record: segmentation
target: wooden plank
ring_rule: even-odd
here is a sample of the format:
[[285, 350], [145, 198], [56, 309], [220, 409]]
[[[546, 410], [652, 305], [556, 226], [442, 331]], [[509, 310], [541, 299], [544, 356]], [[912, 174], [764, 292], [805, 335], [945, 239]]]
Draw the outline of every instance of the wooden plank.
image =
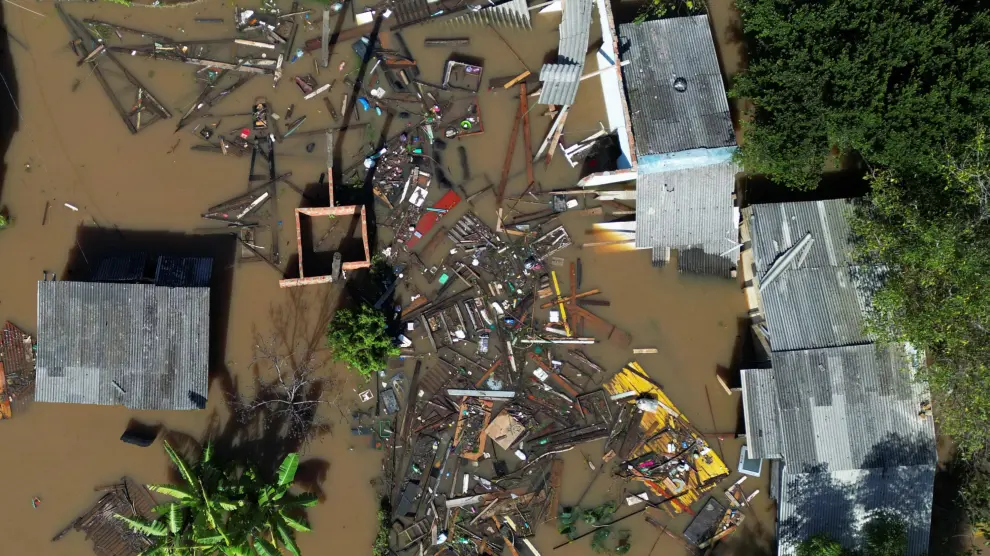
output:
[[631, 343], [631, 337], [628, 332], [622, 330], [605, 320], [579, 306], [571, 306], [572, 315], [584, 318], [591, 325], [601, 331], [606, 339], [621, 347], [628, 347]]
[[498, 358], [494, 363], [478, 380], [475, 385], [476, 388], [480, 387], [485, 380], [501, 365], [501, 358]]
[[214, 60], [190, 58], [184, 58], [182, 61], [189, 64], [235, 71], [248, 73], [263, 74], [269, 74], [274, 73], [272, 69], [251, 66], [237, 65]]
[[430, 47], [449, 46], [464, 46], [470, 44], [470, 38], [466, 37], [459, 37], [455, 38], [428, 38], [424, 39], [424, 46]]
[[561, 483], [563, 467], [563, 459], [555, 458], [551, 465], [551, 469], [549, 483], [551, 489], [549, 509], [550, 515], [549, 519], [556, 519], [559, 514], [559, 491], [561, 487]]
[[520, 102], [511, 133], [501, 176], [496, 193], [496, 207], [501, 208], [508, 179], [520, 124], [524, 116], [523, 111], [523, 107], [525, 103], [524, 96]]
[[[511, 80], [503, 86], [504, 89], [508, 89], [515, 85], [530, 75], [532, 74], [528, 69]], [[521, 94], [525, 96], [525, 88], [523, 88]], [[525, 81], [521, 84], [525, 87]]]
[[527, 192], [531, 186], [535, 183], [534, 167], [532, 157], [532, 144], [530, 130], [529, 111], [526, 93], [527, 89], [525, 82], [520, 84], [520, 108], [523, 113], [523, 121], [522, 119], [525, 156], [525, 160], [527, 176]]
[[560, 117], [560, 123], [554, 131], [546, 152], [545, 166], [549, 166], [559, 143], [565, 126], [567, 116], [569, 112], [565, 111], [561, 111]]
[[586, 292], [579, 293], [572, 297], [567, 297], [559, 300], [555, 300], [541, 305], [541, 308], [546, 309], [558, 304], [561, 301], [568, 303], [573, 299], [575, 300], [602, 293], [600, 289], [593, 289]]
[[577, 297], [577, 292], [576, 263], [571, 261], [570, 266], [570, 297], [566, 304], [570, 305], [574, 305], [576, 301]]
[[558, 304], [561, 315], [561, 321], [563, 322], [565, 331], [568, 337], [572, 336], [571, 330], [567, 320], [567, 316], [565, 308], [565, 303], [561, 295], [558, 281], [555, 270], [550, 272], [555, 293], [558, 299]]
[[9, 396], [6, 390], [6, 380], [3, 361], [0, 361], [0, 420], [5, 419], [10, 419], [12, 415], [11, 409], [9, 401]]
[[322, 32], [320, 45], [321, 55], [321, 63], [323, 68], [327, 68], [329, 63], [329, 48], [330, 26], [330, 10], [327, 6], [323, 11]]
[[334, 197], [333, 163], [333, 155], [334, 147], [333, 134], [329, 129], [326, 133], [327, 157], [327, 176], [329, 195], [329, 206], [331, 207], [335, 206]]

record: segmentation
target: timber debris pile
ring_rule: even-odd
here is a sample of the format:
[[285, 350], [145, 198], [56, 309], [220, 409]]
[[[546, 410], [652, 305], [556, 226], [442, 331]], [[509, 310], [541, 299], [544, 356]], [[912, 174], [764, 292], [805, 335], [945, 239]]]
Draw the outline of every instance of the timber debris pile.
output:
[[[345, 282], [351, 274], [380, 263], [395, 271], [384, 295], [368, 303], [395, 316], [401, 353], [357, 399], [350, 433], [384, 452], [382, 494], [390, 506], [391, 548], [396, 553], [418, 546], [420, 554], [540, 554], [531, 539], [540, 524], [556, 525], [565, 544], [590, 535], [594, 546], [624, 554], [631, 543], [620, 522], [637, 515], [684, 542], [704, 550], [738, 528], [750, 497], [737, 482], [724, 501], [708, 494], [731, 473], [712, 445], [635, 359], [618, 369], [601, 366], [584, 349], [599, 342], [625, 354], [633, 355], [631, 334], [596, 314], [596, 308], [609, 305], [598, 288], [582, 288], [583, 269], [564, 219], [630, 215], [632, 190], [544, 189], [538, 176], [558, 155], [572, 169], [600, 156], [615, 140], [603, 129], [568, 144], [562, 134], [584, 68], [565, 53], [539, 73], [522, 66], [516, 75], [487, 77], [483, 60], [458, 57], [416, 59], [401, 33], [404, 28], [440, 18], [529, 27], [529, 9], [513, 14], [506, 3], [467, 2], [448, 12], [401, 0], [354, 12], [355, 27], [339, 31], [348, 12], [339, 4], [311, 10], [295, 2], [285, 11], [270, 2], [259, 8], [237, 8], [231, 21], [201, 19], [232, 36], [198, 40], [170, 37], [98, 19], [79, 19], [56, 5], [80, 62], [92, 70], [131, 134], [174, 116], [118, 57], [169, 61], [194, 66], [193, 102], [177, 113], [176, 142], [206, 156], [243, 158], [247, 170], [246, 191], [204, 209], [201, 217], [240, 240], [240, 262], [264, 261], [280, 275], [282, 287]], [[472, 138], [486, 132], [480, 97], [514, 93], [517, 104], [501, 173], [495, 180], [468, 167]], [[594, 477], [579, 499], [562, 499], [563, 453], [592, 444], [604, 444], [602, 457], [585, 459]], [[278, 107], [264, 95], [231, 107], [236, 91], [261, 82], [269, 88], [299, 89], [296, 103]], [[600, 476], [621, 480], [626, 487], [616, 499], [593, 508], [581, 504]], [[294, 205], [297, 255], [283, 256], [279, 202]], [[283, 168], [295, 158], [311, 155], [327, 159], [321, 175], [301, 176]], [[567, 1], [562, 18], [590, 24], [592, 1]], [[422, 44], [428, 54], [471, 42], [470, 36], [430, 37]], [[548, 116], [549, 131], [534, 151], [529, 119]], [[668, 529], [669, 518], [698, 513], [679, 537]], [[371, 130], [356, 152], [344, 152], [344, 135]], [[520, 134], [525, 168], [512, 172], [513, 160]], [[358, 247], [344, 246], [353, 229], [360, 230]], [[583, 60], [589, 38], [574, 43]], [[570, 84], [543, 75], [574, 75]], [[548, 105], [545, 115], [532, 109], [529, 102]], [[343, 62], [329, 63], [343, 49]], [[415, 361], [411, 376], [402, 368]]]

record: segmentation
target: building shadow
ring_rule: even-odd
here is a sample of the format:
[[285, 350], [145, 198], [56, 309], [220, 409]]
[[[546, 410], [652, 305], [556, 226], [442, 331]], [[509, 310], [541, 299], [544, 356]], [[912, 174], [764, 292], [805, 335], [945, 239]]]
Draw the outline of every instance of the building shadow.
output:
[[742, 529], [716, 545], [711, 556], [774, 556], [776, 552], [776, 545], [772, 531], [768, 531], [755, 519], [747, 519]]
[[965, 482], [969, 473], [973, 471], [968, 463], [961, 461], [960, 456], [954, 454], [938, 468], [934, 478], [933, 508], [929, 554], [963, 555], [971, 547], [972, 532], [965, 507], [959, 500], [961, 489]]
[[210, 282], [210, 352], [209, 356], [210, 384], [224, 372], [226, 357], [226, 342], [234, 264], [236, 253], [236, 238], [230, 235], [210, 234], [197, 235], [163, 231], [136, 231], [87, 226], [80, 226], [77, 230], [74, 247], [70, 251], [67, 263], [59, 278], [65, 280], [87, 281], [92, 279], [99, 268], [100, 261], [110, 258], [143, 255], [151, 259], [163, 256], [186, 257], [207, 257], [213, 260]]
[[862, 197], [869, 192], [869, 184], [866, 169], [857, 157], [848, 157], [842, 162], [843, 169], [823, 173], [817, 188], [806, 190], [795, 189], [775, 182], [763, 175], [744, 175], [740, 181], [738, 189], [742, 197], [742, 206], [753, 204], [816, 201], [834, 199]]
[[[5, 14], [0, 14], [0, 72], [3, 88], [0, 92], [0, 156], [4, 156], [8, 150], [14, 134], [19, 128], [19, 90], [11, 51], [12, 41], [26, 49], [26, 45], [10, 35], [7, 30]], [[8, 168], [4, 157], [0, 164], [0, 210], [3, 210], [2, 195]]]

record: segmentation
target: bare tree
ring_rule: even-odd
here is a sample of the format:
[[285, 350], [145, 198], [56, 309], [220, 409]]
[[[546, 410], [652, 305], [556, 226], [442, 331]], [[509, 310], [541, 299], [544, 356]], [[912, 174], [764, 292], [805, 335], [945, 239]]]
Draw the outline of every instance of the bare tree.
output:
[[310, 349], [279, 349], [285, 342], [276, 337], [262, 338], [258, 336], [253, 364], [257, 368], [254, 397], [232, 400], [232, 405], [239, 420], [245, 424], [256, 422], [277, 435], [292, 439], [304, 444], [316, 436], [332, 432], [332, 421], [319, 411], [325, 406], [334, 405], [339, 397], [338, 381], [328, 375], [322, 375], [318, 372], [325, 367], [325, 361], [320, 360]]

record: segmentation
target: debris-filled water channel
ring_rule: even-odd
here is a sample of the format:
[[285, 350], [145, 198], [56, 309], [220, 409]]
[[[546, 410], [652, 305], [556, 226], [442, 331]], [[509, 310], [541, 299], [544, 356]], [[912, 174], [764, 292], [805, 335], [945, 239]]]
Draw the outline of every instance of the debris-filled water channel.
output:
[[[0, 317], [32, 335], [36, 329], [38, 280], [91, 275], [101, 257], [172, 255], [212, 257], [210, 380], [205, 411], [136, 411], [125, 407], [15, 402], [13, 418], [0, 423], [4, 504], [0, 508], [3, 554], [89, 555], [93, 545], [81, 533], [51, 538], [95, 502], [94, 488], [128, 477], [140, 483], [165, 483], [169, 469], [161, 450], [122, 443], [119, 434], [138, 422], [175, 441], [217, 438], [229, 452], [259, 460], [275, 457], [260, 424], [238, 427], [232, 412], [266, 371], [257, 349], [267, 338], [326, 359], [324, 334], [334, 309], [356, 295], [344, 277], [372, 280], [366, 267], [386, 263], [399, 270], [395, 289], [377, 301], [400, 306], [404, 348], [383, 377], [368, 384], [329, 362], [319, 371], [334, 377], [324, 418], [333, 427], [305, 446], [299, 480], [325, 501], [308, 512], [313, 532], [298, 537], [305, 554], [367, 555], [377, 530], [379, 499], [388, 494], [396, 520], [394, 548], [436, 539], [467, 555], [466, 545], [500, 547], [515, 538], [545, 554], [591, 554], [592, 527], [571, 506], [600, 513], [604, 502], [616, 502], [608, 547], [629, 540], [631, 554], [703, 554], [717, 531], [736, 531], [715, 547], [714, 554], [769, 554], [772, 513], [766, 474], [738, 483], [740, 397], [716, 378], [739, 363], [746, 306], [739, 280], [698, 277], [651, 265], [651, 256], [592, 228], [592, 224], [630, 215], [631, 200], [572, 193], [581, 174], [604, 169], [595, 140], [606, 113], [599, 79], [582, 80], [562, 130], [563, 147], [526, 165], [561, 115], [532, 95], [541, 66], [557, 52], [561, 14], [529, 10], [528, 24], [508, 16], [496, 26], [455, 18], [393, 30], [373, 27], [430, 16], [400, 10], [384, 21], [367, 15], [361, 3], [324, 13], [322, 4], [235, 5], [214, 1], [159, 8], [76, 2], [3, 8], [15, 73], [5, 76], [20, 116], [6, 156], [1, 201], [13, 222], [0, 236], [6, 271], [0, 277]], [[739, 63], [728, 2], [716, 2], [710, 16], [724, 71], [734, 73]], [[590, 53], [601, 36], [596, 15], [590, 29]], [[324, 52], [321, 40], [325, 25], [338, 41]], [[558, 533], [572, 521], [577, 541]], [[361, 38], [375, 30], [382, 40], [377, 46]]]

